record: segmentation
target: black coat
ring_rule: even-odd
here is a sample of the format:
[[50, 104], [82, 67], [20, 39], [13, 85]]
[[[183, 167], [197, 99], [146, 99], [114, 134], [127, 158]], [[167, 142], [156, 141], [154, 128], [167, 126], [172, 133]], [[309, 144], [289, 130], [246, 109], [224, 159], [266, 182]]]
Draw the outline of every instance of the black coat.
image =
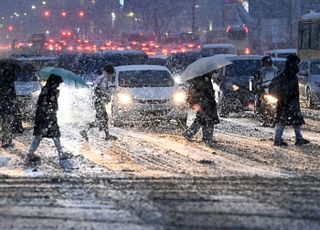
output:
[[200, 106], [201, 110], [198, 112], [201, 118], [205, 120], [210, 119], [213, 123], [218, 124], [219, 122], [219, 118], [217, 112], [217, 107], [215, 99], [215, 91], [213, 90], [213, 86], [211, 80], [211, 75], [207, 74], [193, 79], [189, 81], [190, 84], [189, 88], [188, 99], [188, 103], [192, 106], [196, 104]]
[[2, 62], [0, 62], [0, 114], [11, 115], [16, 115], [17, 111], [16, 107], [17, 105], [17, 101], [15, 87], [14, 82], [16, 77], [15, 76], [14, 68], [10, 65], [6, 63]]
[[299, 98], [299, 87], [298, 78], [295, 73], [287, 69], [285, 69], [281, 74], [272, 81], [271, 86], [271, 90], [274, 95], [278, 98], [277, 111], [275, 122], [285, 125], [300, 125], [304, 124], [304, 120], [301, 112]]
[[57, 121], [58, 99], [59, 94], [59, 90], [55, 88], [45, 87], [42, 88], [42, 89], [39, 97], [37, 103], [34, 132], [33, 135], [38, 136], [46, 137], [49, 138], [60, 137], [60, 133], [59, 128]]

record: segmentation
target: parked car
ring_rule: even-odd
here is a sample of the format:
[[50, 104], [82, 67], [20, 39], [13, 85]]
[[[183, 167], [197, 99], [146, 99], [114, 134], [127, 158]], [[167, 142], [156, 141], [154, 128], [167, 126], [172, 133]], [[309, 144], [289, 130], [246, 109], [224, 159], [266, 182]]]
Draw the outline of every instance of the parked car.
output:
[[320, 60], [307, 60], [309, 61], [304, 61], [300, 63], [299, 67], [300, 71], [298, 75], [299, 79], [299, 89], [301, 98], [306, 101], [306, 104], [308, 108], [314, 108], [318, 105], [320, 104]]
[[207, 57], [212, 56], [218, 54], [235, 54], [236, 56], [237, 52], [235, 46], [232, 44], [227, 44], [221, 43], [223, 44], [209, 44], [203, 45], [202, 49], [201, 49], [200, 53], [202, 57]]
[[120, 126], [126, 123], [130, 123], [151, 121], [151, 122], [164, 120], [165, 121], [176, 120], [179, 125], [185, 126], [187, 121], [187, 115], [186, 92], [176, 84], [170, 72], [166, 67], [157, 65], [128, 65], [126, 66], [120, 66], [115, 68], [116, 72], [115, 80], [111, 83], [115, 87], [111, 105], [112, 115], [112, 119], [115, 126]]
[[296, 56], [297, 52], [297, 49], [277, 49], [273, 50], [265, 51], [264, 54], [269, 56], [273, 58], [285, 58], [289, 55], [291, 54], [295, 54]]
[[29, 64], [22, 66], [22, 68], [16, 71], [16, 74], [17, 78], [15, 82], [15, 88], [18, 101], [18, 103], [22, 116], [21, 116], [23, 120], [32, 120], [34, 116], [36, 108], [36, 102], [41, 90], [41, 86], [38, 75], [37, 74], [33, 66]]

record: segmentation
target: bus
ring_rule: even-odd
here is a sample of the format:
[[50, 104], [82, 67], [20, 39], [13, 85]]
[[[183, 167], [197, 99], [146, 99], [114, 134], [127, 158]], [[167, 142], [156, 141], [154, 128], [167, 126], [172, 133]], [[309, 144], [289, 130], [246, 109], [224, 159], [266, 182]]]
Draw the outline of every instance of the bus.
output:
[[310, 13], [303, 16], [302, 17], [298, 24], [298, 50], [297, 52], [299, 57], [303, 62], [303, 60], [316, 59], [320, 59], [320, 13]]

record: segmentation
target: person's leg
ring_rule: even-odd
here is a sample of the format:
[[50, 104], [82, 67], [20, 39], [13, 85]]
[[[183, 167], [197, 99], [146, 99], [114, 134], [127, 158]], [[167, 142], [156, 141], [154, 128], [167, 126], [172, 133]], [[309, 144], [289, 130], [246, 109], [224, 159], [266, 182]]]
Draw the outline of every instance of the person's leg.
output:
[[28, 151], [27, 156], [29, 159], [30, 160], [38, 159], [40, 158], [34, 155], [34, 154], [37, 149], [38, 148], [40, 143], [42, 139], [42, 137], [40, 136], [33, 136], [32, 142], [30, 146]]
[[301, 146], [299, 145], [309, 144], [310, 142], [310, 141], [303, 138], [301, 131], [301, 127], [300, 125], [297, 125], [293, 126], [295, 132], [295, 136], [296, 140], [295, 145]]
[[8, 115], [4, 115], [2, 119], [2, 137], [1, 139], [2, 143], [2, 147], [9, 147], [13, 146], [12, 142], [13, 132], [12, 127], [13, 129], [14, 116]]
[[202, 125], [201, 124], [201, 119], [199, 114], [198, 112], [195, 119], [189, 128], [182, 134], [187, 140], [191, 140], [192, 137], [198, 132]]
[[211, 147], [213, 144], [213, 138], [214, 126], [214, 122], [210, 119], [206, 119], [203, 125], [202, 124], [202, 129], [203, 135], [202, 140], [203, 142]]
[[65, 157], [62, 146], [60, 140], [60, 138], [59, 137], [56, 137], [52, 138], [54, 142], [56, 149], [58, 153], [59, 159], [64, 159]]
[[285, 126], [279, 123], [277, 125], [276, 123], [275, 130], [274, 145], [277, 146], [286, 146], [287, 144], [283, 141], [282, 137], [285, 127]]

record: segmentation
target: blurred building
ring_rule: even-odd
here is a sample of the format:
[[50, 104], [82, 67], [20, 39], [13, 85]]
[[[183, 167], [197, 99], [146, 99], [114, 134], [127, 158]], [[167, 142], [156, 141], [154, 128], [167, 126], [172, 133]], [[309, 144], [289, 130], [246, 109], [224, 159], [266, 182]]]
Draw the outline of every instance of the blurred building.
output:
[[298, 22], [302, 15], [311, 11], [316, 11], [320, 12], [320, 0], [270, 0], [266, 1], [256, 0], [249, 0], [249, 9], [250, 15], [256, 20], [255, 28], [252, 35], [252, 43], [256, 51], [260, 51], [260, 52], [271, 49], [280, 48], [287, 48], [291, 47], [293, 48], [297, 47]]

